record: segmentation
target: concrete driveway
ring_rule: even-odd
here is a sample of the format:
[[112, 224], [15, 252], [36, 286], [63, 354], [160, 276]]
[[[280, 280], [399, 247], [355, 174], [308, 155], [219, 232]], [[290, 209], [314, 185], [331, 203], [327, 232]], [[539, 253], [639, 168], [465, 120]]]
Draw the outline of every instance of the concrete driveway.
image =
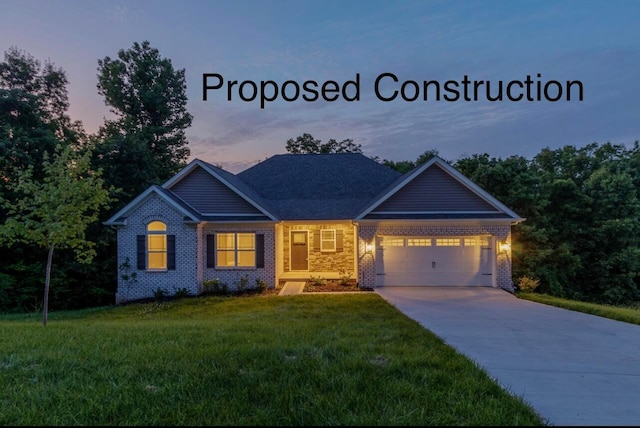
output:
[[550, 425], [609, 426], [640, 426], [640, 326], [620, 322], [519, 299], [506, 291], [484, 287], [382, 287], [374, 290], [382, 297], [402, 312], [441, 338], [449, 345], [475, 362], [508, 391], [529, 403]]

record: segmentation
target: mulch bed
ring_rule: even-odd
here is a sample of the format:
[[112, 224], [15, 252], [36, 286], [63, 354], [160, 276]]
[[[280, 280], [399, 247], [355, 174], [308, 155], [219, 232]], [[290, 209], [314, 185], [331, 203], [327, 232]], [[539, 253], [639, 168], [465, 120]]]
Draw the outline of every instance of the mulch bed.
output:
[[373, 290], [369, 289], [359, 288], [354, 280], [345, 285], [341, 284], [337, 281], [326, 280], [323, 284], [314, 284], [309, 281], [308, 280], [304, 288], [304, 292], [369, 292]]

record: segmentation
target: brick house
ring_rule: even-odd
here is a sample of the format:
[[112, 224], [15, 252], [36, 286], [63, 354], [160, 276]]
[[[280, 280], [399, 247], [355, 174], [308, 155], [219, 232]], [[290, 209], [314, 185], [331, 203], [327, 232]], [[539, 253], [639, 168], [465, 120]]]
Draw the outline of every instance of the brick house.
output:
[[116, 303], [151, 297], [158, 288], [171, 295], [174, 290], [185, 288], [192, 294], [201, 294], [204, 280], [217, 279], [233, 288], [242, 279], [252, 287], [259, 279], [274, 287], [288, 280], [304, 280], [313, 277], [332, 278], [351, 277], [363, 288], [395, 286], [487, 286], [514, 291], [511, 276], [511, 226], [524, 220], [437, 156], [406, 174], [401, 174], [360, 154], [287, 154], [274, 156], [238, 174], [233, 174], [197, 159], [161, 186], [151, 186], [104, 223], [117, 229], [119, 274]]

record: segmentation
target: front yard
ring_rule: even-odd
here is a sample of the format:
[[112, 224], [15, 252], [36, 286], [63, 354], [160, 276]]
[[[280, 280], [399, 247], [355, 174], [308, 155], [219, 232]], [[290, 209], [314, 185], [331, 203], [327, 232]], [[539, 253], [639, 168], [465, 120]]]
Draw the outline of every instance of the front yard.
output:
[[482, 370], [373, 293], [350, 293], [264, 298], [260, 295], [241, 297], [204, 297], [50, 314], [48, 327], [40, 325], [40, 315], [0, 315], [0, 425], [367, 425], [403, 425], [544, 425], [542, 421], [525, 402], [501, 389]]

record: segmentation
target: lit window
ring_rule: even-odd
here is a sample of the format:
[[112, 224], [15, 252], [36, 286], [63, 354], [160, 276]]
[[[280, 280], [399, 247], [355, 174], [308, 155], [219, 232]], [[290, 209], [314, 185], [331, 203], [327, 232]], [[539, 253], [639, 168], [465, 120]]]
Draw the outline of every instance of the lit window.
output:
[[321, 230], [320, 237], [320, 245], [321, 251], [326, 252], [336, 252], [336, 231], [332, 229]]
[[217, 267], [255, 267], [256, 254], [255, 237], [255, 233], [218, 233], [216, 236], [216, 257]]
[[147, 266], [149, 270], [163, 270], [167, 269], [167, 243], [166, 224], [160, 221], [153, 221], [147, 225]]
[[464, 238], [464, 246], [477, 246], [480, 244], [480, 240], [477, 238]]
[[460, 246], [460, 241], [462, 241], [458, 238], [438, 238], [440, 239], [436, 239], [436, 245], [439, 246]]
[[423, 238], [410, 238], [408, 239], [407, 240], [407, 246], [418, 246], [422, 247], [427, 246], [431, 246], [431, 239]]
[[400, 238], [384, 238], [382, 242], [382, 246], [385, 247], [403, 247], [404, 245], [404, 239]]

